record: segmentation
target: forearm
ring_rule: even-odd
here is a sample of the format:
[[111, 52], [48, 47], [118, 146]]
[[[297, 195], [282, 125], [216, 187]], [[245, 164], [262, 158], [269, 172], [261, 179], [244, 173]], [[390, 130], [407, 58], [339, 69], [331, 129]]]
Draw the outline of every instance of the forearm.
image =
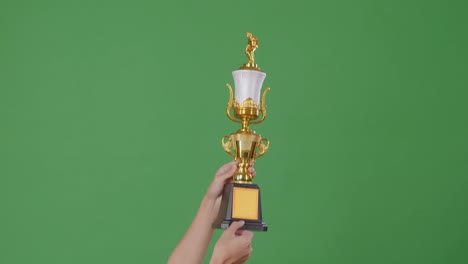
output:
[[217, 210], [215, 200], [204, 197], [193, 221], [186, 233], [171, 255], [168, 261], [169, 264], [177, 264], [181, 263], [186, 264], [197, 264], [202, 263], [212, 236], [214, 231], [212, 227], [213, 216]]

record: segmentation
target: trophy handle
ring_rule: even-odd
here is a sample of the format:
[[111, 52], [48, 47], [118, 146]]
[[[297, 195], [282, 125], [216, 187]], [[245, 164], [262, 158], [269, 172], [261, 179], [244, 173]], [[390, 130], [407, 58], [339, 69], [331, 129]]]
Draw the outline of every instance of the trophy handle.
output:
[[256, 159], [264, 155], [268, 150], [270, 142], [269, 141], [267, 138], [262, 138], [260, 142], [261, 143], [259, 147], [259, 152], [256, 154], [254, 159], [253, 160], [255, 163], [255, 159]]
[[228, 82], [226, 85], [229, 90], [229, 99], [226, 110], [226, 113], [229, 119], [234, 122], [238, 123], [242, 123], [242, 120], [238, 120], [233, 117], [232, 117], [231, 113], [232, 107], [233, 109], [235, 98], [234, 100], [233, 92], [232, 88]]
[[270, 87], [268, 87], [264, 90], [260, 104], [260, 111], [262, 114], [262, 115], [261, 119], [255, 121], [251, 121], [250, 124], [256, 124], [260, 123], [264, 121], [266, 117], [266, 105], [265, 101], [267, 92], [270, 91]]
[[[232, 141], [230, 136], [224, 136], [222, 139], [222, 146], [226, 153], [227, 153], [235, 159], [237, 159], [235, 154], [232, 151]], [[226, 138], [227, 140], [227, 141], [225, 140]]]

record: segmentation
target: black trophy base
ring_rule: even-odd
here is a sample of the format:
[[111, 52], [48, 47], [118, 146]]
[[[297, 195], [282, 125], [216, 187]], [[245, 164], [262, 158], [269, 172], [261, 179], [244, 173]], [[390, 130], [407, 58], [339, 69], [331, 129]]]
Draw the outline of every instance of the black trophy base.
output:
[[262, 231], [267, 231], [268, 229], [268, 227], [266, 223], [264, 222], [259, 222], [246, 220], [240, 219], [238, 220], [225, 220], [221, 223], [220, 228], [223, 229], [227, 229], [233, 222], [241, 220], [245, 221], [245, 223], [241, 230]]
[[241, 230], [262, 231], [267, 231], [268, 229], [267, 225], [262, 219], [260, 189], [258, 185], [254, 184], [237, 183], [233, 182], [225, 185], [222, 199], [217, 219], [213, 225], [214, 228], [227, 229], [233, 222], [243, 220], [245, 223]]

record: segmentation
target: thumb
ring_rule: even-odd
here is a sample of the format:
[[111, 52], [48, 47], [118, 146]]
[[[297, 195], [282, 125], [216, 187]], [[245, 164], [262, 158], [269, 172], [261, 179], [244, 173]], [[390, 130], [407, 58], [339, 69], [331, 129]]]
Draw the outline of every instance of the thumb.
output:
[[242, 220], [240, 221], [236, 221], [232, 223], [231, 224], [226, 231], [227, 232], [233, 235], [235, 235], [236, 231], [243, 227], [245, 223], [246, 222]]

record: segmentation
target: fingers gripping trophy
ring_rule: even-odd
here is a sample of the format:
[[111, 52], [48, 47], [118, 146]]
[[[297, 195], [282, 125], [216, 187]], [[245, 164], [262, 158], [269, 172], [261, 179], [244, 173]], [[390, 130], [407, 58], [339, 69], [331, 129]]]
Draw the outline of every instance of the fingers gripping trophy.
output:
[[225, 185], [218, 217], [214, 225], [217, 228], [226, 229], [233, 221], [244, 220], [245, 224], [243, 229], [259, 231], [267, 231], [267, 226], [262, 217], [260, 193], [260, 189], [258, 185], [252, 183], [252, 176], [248, 169], [256, 159], [264, 155], [267, 151], [269, 147], [269, 139], [263, 138], [248, 126], [260, 123], [264, 121], [266, 117], [266, 111], [265, 98], [269, 88], [265, 89], [260, 101], [260, 94], [263, 82], [267, 74], [262, 71], [254, 61], [254, 53], [258, 45], [258, 40], [249, 32], [247, 33], [248, 43], [245, 50], [248, 60], [240, 69], [232, 72], [234, 80], [235, 90], [234, 94], [231, 85], [227, 84], [229, 91], [229, 100], [226, 111], [228, 118], [232, 121], [243, 125], [238, 131], [222, 138], [222, 146], [226, 152], [235, 159], [239, 161], [231, 182]]

